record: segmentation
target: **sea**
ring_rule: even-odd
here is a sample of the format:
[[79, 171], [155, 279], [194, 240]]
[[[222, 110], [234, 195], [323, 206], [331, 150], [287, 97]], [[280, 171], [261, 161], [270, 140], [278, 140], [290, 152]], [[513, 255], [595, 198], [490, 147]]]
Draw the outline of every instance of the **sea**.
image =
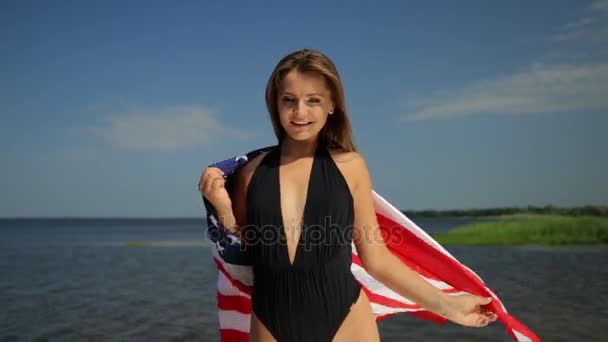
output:
[[[203, 217], [190, 219], [0, 219], [0, 341], [219, 341], [216, 305], [216, 287], [217, 273], [205, 235], [205, 223]], [[448, 246], [446, 250], [474, 271], [500, 296], [510, 313], [531, 329], [544, 341], [608, 341], [608, 246], [545, 247], [541, 246], [497, 247]], [[499, 321], [483, 328], [467, 328], [451, 323], [440, 325], [405, 314], [400, 314], [378, 322], [382, 341], [512, 341]], [[469, 222], [466, 218], [421, 218], [414, 221], [429, 233], [444, 231]]]

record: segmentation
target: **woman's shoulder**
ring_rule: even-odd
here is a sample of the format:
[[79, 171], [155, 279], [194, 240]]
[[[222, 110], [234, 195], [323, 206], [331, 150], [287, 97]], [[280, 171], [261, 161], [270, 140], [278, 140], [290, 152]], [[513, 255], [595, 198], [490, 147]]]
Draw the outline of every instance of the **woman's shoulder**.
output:
[[364, 157], [361, 153], [354, 151], [346, 151], [338, 149], [332, 148], [329, 151], [335, 163], [341, 166], [346, 167], [350, 169], [360, 169], [361, 167], [365, 167], [365, 161]]
[[361, 182], [365, 181], [369, 178], [367, 165], [364, 157], [361, 153], [354, 151], [345, 151], [337, 149], [329, 149], [330, 154], [336, 165], [343, 175], [349, 184], [349, 186], [352, 190], [356, 189]]

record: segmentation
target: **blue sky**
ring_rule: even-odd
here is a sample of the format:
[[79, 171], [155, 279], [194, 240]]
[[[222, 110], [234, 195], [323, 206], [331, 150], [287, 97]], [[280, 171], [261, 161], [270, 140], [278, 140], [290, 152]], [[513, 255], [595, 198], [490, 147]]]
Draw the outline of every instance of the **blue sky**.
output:
[[1, 127], [0, 217], [39, 216], [196, 217], [205, 214], [195, 185], [202, 170], [208, 163], [276, 142], [262, 97], [268, 76], [279, 59], [291, 51], [305, 47], [320, 49], [334, 60], [343, 78], [356, 144], [368, 162], [374, 189], [401, 209], [482, 208], [500, 206], [608, 204], [608, 1], [546, 1], [473, 1], [303, 2], [267, 1], [1, 1], [0, 6], [0, 103]]

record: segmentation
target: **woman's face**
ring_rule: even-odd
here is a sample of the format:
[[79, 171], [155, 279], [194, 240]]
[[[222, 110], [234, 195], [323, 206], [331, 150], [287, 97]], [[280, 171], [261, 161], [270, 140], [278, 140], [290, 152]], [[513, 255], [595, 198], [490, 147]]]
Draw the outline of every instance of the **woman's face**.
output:
[[296, 70], [292, 70], [285, 76], [281, 82], [282, 86], [277, 97], [280, 122], [289, 137], [294, 140], [301, 141], [314, 141], [325, 124], [328, 116], [334, 109], [334, 105], [331, 99], [331, 93], [326, 84], [325, 79], [321, 75], [314, 73], [303, 73]]

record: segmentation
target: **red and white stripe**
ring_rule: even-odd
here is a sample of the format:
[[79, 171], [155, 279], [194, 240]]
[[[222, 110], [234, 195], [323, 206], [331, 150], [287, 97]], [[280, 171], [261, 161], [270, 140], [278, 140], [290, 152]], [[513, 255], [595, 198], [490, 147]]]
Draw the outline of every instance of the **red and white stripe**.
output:
[[[462, 264], [413, 222], [374, 191], [374, 202], [377, 219], [388, 249], [407, 265], [433, 286], [451, 295], [468, 293], [483, 297], [492, 296], [493, 300], [490, 306], [507, 330], [508, 334], [516, 341], [541, 341], [534, 333], [508, 313], [497, 295], [487, 287], [479, 276]], [[252, 292], [253, 276], [250, 267], [227, 264], [222, 260], [213, 244], [212, 246], [214, 259], [219, 271], [218, 284], [218, 306], [221, 342], [248, 342], [251, 308], [250, 296]], [[353, 244], [353, 263], [350, 269], [369, 298], [372, 308], [377, 320], [383, 319], [398, 313], [406, 313], [438, 323], [444, 323], [446, 319], [422, 308], [414, 302], [398, 294], [385, 286], [369, 275], [363, 267]]]

